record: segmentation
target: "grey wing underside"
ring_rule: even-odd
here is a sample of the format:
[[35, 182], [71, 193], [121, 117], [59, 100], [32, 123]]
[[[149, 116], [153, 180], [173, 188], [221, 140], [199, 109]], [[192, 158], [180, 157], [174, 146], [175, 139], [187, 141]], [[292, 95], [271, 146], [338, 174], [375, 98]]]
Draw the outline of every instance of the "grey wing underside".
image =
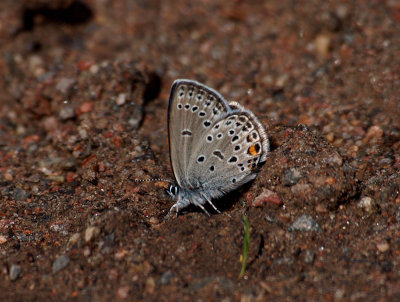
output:
[[[169, 130], [171, 163], [178, 184], [183, 188], [202, 191], [209, 198], [217, 198], [251, 180], [256, 176], [256, 168], [258, 164], [264, 161], [269, 150], [269, 143], [264, 128], [251, 111], [247, 110], [235, 102], [229, 104], [219, 93], [197, 82], [186, 80], [179, 80], [174, 82], [171, 94], [169, 113]], [[181, 104], [182, 108], [177, 107]]]
[[[208, 154], [208, 158], [203, 162], [199, 162], [195, 159], [191, 160], [188, 171], [195, 179], [200, 179], [203, 187], [209, 194], [213, 198], [219, 197], [227, 192], [235, 189], [255, 178], [257, 169], [259, 164], [265, 161], [269, 148], [269, 142], [263, 127], [258, 121], [252, 112], [245, 109], [236, 103], [229, 103], [233, 111], [227, 116], [222, 118], [213, 125], [208, 132], [203, 135], [197, 148], [194, 153], [200, 156]], [[221, 133], [222, 137], [218, 138]]]

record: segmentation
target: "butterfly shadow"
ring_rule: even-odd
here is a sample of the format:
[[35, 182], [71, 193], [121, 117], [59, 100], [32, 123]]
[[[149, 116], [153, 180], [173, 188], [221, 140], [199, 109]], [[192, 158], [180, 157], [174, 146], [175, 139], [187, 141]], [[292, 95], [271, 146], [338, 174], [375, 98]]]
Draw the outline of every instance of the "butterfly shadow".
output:
[[243, 200], [244, 196], [245, 193], [248, 192], [252, 185], [254, 181], [254, 180], [251, 181], [243, 185], [237, 189], [232, 191], [228, 193], [224, 196], [218, 199], [213, 201], [214, 205], [216, 206], [219, 211], [224, 212], [230, 209], [241, 200]]

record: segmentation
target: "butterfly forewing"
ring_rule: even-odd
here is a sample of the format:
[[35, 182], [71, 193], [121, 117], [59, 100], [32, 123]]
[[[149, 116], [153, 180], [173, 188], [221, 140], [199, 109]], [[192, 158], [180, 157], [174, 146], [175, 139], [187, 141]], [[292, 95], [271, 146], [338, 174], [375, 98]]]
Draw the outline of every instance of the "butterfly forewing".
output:
[[220, 94], [204, 85], [194, 81], [186, 80], [176, 80], [172, 87], [169, 104], [168, 127], [169, 132], [170, 154], [171, 164], [177, 183], [184, 188], [193, 188], [198, 185], [199, 180], [188, 168], [190, 164], [198, 158], [197, 153], [198, 145], [203, 137], [216, 122], [230, 113], [231, 109], [226, 101]]

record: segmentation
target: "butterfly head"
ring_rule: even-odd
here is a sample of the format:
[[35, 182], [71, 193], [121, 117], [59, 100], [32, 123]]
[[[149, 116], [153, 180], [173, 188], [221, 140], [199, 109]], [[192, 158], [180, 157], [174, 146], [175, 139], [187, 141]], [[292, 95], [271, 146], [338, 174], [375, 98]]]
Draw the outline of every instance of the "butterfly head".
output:
[[175, 199], [178, 197], [179, 193], [180, 189], [179, 191], [179, 186], [175, 184], [170, 184], [169, 188], [167, 190], [166, 188], [166, 193], [170, 196]]
[[166, 193], [172, 198], [176, 201], [175, 203], [170, 209], [168, 213], [164, 218], [166, 221], [172, 213], [175, 213], [177, 217], [180, 210], [186, 207], [193, 202], [192, 197], [196, 194], [191, 194], [189, 190], [184, 189], [180, 188], [177, 184], [171, 184], [168, 189], [165, 189]]

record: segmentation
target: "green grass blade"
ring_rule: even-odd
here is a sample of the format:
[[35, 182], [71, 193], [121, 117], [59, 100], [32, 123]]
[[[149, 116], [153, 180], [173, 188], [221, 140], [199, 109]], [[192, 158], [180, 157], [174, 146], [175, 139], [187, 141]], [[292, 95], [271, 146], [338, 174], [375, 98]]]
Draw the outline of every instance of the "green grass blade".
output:
[[239, 278], [242, 278], [244, 275], [247, 263], [249, 249], [250, 237], [250, 232], [249, 221], [248, 221], [246, 213], [242, 215], [244, 216], [243, 217], [245, 232], [243, 250], [243, 259], [242, 266]]

